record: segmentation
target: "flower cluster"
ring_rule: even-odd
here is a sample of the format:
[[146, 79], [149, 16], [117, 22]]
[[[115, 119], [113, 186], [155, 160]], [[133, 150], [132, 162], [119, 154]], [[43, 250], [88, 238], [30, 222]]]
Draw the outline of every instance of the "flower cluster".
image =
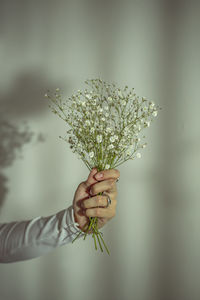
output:
[[89, 86], [83, 91], [79, 90], [66, 100], [63, 99], [60, 89], [56, 89], [56, 91], [52, 96], [49, 92], [45, 95], [51, 102], [50, 106], [53, 112], [65, 121], [70, 127], [65, 138], [60, 137], [70, 144], [71, 150], [79, 156], [88, 168], [90, 170], [95, 166], [100, 170], [115, 168], [129, 159], [141, 158], [140, 149], [145, 148], [147, 143], [141, 142], [140, 132], [149, 126], [158, 113], [159, 106], [143, 97], [138, 97], [135, 93], [133, 87], [130, 91], [127, 85], [122, 89], [118, 88], [115, 83], [109, 84], [99, 78], [95, 79], [89, 79], [84, 82]]
[[[66, 122], [69, 126], [66, 137], [62, 139], [69, 143], [72, 150], [85, 164], [90, 171], [94, 167], [98, 167], [98, 171], [115, 168], [127, 160], [141, 157], [140, 149], [145, 148], [147, 143], [141, 142], [140, 134], [142, 130], [150, 126], [151, 122], [157, 115], [159, 107], [155, 105], [153, 101], [148, 101], [145, 97], [139, 98], [134, 92], [134, 87], [129, 91], [127, 85], [122, 89], [118, 88], [114, 83], [109, 84], [99, 78], [84, 81], [89, 86], [83, 91], [79, 90], [66, 100], [62, 96], [60, 89], [56, 89], [54, 94], [50, 96], [49, 92], [45, 95], [50, 101], [49, 105], [53, 112]], [[97, 250], [96, 239], [98, 240], [101, 251], [103, 251], [101, 243], [102, 242], [108, 253], [109, 251], [98, 229], [98, 217], [91, 218], [85, 233], [84, 238], [92, 228], [95, 247]], [[81, 234], [79, 233], [74, 240]]]

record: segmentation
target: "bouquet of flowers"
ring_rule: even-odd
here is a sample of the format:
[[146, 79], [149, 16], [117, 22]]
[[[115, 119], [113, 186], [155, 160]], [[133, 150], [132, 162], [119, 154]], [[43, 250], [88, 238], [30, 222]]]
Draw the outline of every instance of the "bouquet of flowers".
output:
[[[45, 97], [50, 100], [49, 108], [68, 124], [70, 128], [66, 132], [68, 136], [60, 138], [69, 143], [73, 153], [77, 154], [79, 159], [81, 159], [90, 171], [97, 166], [98, 171], [115, 168], [130, 159], [141, 158], [140, 149], [145, 148], [147, 144], [140, 140], [146, 136], [140, 136], [141, 131], [149, 126], [161, 108], [153, 102], [148, 100], [144, 97], [139, 98], [135, 93], [133, 88], [129, 90], [127, 85], [122, 89], [117, 87], [115, 83], [109, 84], [99, 78], [95, 79], [89, 79], [84, 82], [89, 87], [82, 91], [79, 90], [66, 100], [62, 98], [62, 93], [58, 87], [52, 95], [48, 89]], [[98, 242], [102, 252], [103, 250], [101, 241], [109, 255], [109, 251], [103, 239], [102, 234], [98, 229], [98, 217], [91, 217], [84, 233], [84, 240], [91, 229], [92, 229], [95, 247], [97, 250], [96, 238]], [[82, 233], [81, 231], [75, 239]]]

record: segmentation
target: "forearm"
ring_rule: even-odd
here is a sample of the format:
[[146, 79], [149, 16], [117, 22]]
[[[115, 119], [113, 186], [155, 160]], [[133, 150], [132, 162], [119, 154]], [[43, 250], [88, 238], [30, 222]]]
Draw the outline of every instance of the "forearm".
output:
[[73, 210], [71, 205], [70, 207], [59, 212], [53, 215], [46, 217], [37, 217], [31, 220], [15, 222], [0, 224], [0, 263], [7, 263], [21, 261], [38, 257], [53, 250], [57, 247], [64, 245], [71, 242], [76, 236], [79, 231], [75, 223], [73, 216]]

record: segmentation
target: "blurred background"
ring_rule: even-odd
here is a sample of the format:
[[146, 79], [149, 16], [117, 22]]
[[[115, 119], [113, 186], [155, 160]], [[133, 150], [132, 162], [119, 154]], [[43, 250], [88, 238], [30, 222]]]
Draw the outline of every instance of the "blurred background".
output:
[[92, 238], [85, 241], [81, 240], [59, 248], [45, 256], [28, 261], [0, 265], [0, 300], [89, 300], [94, 299], [123, 300], [195, 300], [200, 299], [200, 184], [200, 130], [199, 121], [200, 101], [199, 97], [200, 75], [200, 1], [156, 0], [111, 1], [81, 0], [68, 1], [26, 0], [12, 1], [0, 0], [0, 64], [1, 68], [0, 95], [0, 223], [29, 219], [39, 216], [48, 216], [70, 206], [76, 189], [79, 183], [87, 178], [88, 170], [83, 163], [58, 136], [65, 136], [66, 126], [63, 121], [51, 113], [44, 95], [47, 89], [53, 90], [58, 87], [64, 89], [66, 98], [79, 89], [85, 88], [84, 79], [100, 77], [109, 82], [115, 82], [122, 87], [127, 84], [130, 88], [134, 87], [137, 94], [146, 97], [162, 107], [156, 119], [145, 133], [148, 145], [142, 152], [142, 158], [134, 161], [129, 161], [118, 167], [121, 175], [118, 185], [118, 203], [116, 216], [103, 230], [111, 255], [95, 251]]

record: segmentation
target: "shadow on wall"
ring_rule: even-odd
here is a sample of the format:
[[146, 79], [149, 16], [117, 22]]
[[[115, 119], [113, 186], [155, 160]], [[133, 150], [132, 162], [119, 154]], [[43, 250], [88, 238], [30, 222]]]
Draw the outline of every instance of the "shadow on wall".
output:
[[12, 124], [4, 118], [6, 117], [4, 115], [2, 119], [1, 113], [0, 115], [0, 119], [1, 117], [0, 124], [0, 169], [1, 167], [0, 176], [0, 207], [2, 206], [5, 199], [6, 194], [8, 190], [6, 186], [8, 179], [4, 174], [3, 171], [5, 168], [10, 167], [15, 159], [17, 158], [21, 151], [24, 144], [30, 142], [34, 133], [30, 131], [27, 125], [23, 130], [19, 129], [20, 128], [15, 125]]
[[42, 114], [45, 112], [48, 107], [45, 102], [44, 95], [46, 89], [51, 87], [50, 86], [42, 72], [37, 70], [37, 72], [25, 72], [17, 77], [11, 91], [6, 95], [0, 95], [0, 208], [1, 208], [5, 200], [8, 190], [7, 186], [8, 180], [4, 173], [4, 170], [12, 165], [17, 158], [22, 156], [23, 145], [31, 142], [34, 136], [35, 142], [44, 142], [45, 140], [43, 133], [33, 133], [30, 129], [26, 121], [21, 125], [16, 125], [22, 118], [25, 120], [31, 116]]
[[28, 117], [31, 115], [39, 114], [43, 114], [47, 107], [44, 97], [46, 86], [48, 89], [49, 85], [45, 79], [45, 77], [41, 71], [39, 72], [34, 71], [30, 72], [25, 72], [19, 75], [15, 80], [11, 90], [8, 94], [2, 97], [0, 94], [1, 102], [1, 108], [5, 115], [15, 117], [15, 118]]

